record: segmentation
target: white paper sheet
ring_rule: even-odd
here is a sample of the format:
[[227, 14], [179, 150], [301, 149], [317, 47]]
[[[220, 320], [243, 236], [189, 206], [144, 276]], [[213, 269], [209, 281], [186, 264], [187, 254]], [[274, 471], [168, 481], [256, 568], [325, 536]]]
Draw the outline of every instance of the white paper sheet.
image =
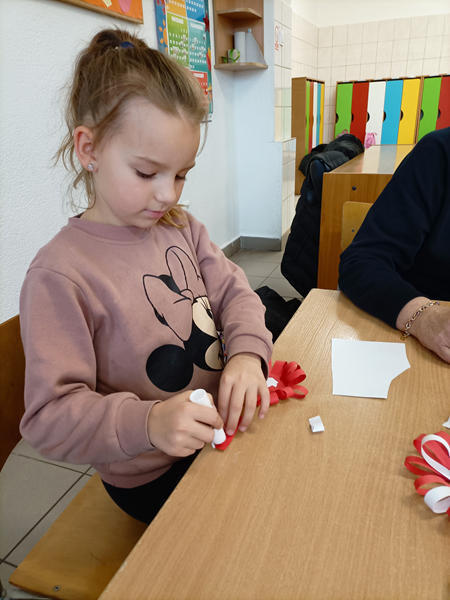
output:
[[396, 377], [410, 367], [406, 354], [405, 343], [393, 343], [332, 339], [332, 359], [333, 395], [350, 396], [374, 398], [387, 398], [390, 383]]
[[449, 429], [450, 429], [450, 416], [448, 420], [446, 421], [448, 422], [443, 423], [443, 426]]
[[316, 416], [316, 417], [308, 419], [313, 433], [320, 432], [324, 431], [324, 426], [320, 416]]

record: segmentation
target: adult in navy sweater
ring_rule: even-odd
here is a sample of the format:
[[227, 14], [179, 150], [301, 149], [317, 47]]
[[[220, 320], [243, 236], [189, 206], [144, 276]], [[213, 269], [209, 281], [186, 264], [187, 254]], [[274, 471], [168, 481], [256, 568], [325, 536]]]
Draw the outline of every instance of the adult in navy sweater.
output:
[[[450, 127], [430, 133], [422, 138], [397, 169], [391, 180], [370, 210], [354, 241], [341, 255], [340, 265], [339, 288], [359, 307], [403, 332], [414, 313], [431, 300], [450, 300]], [[408, 332], [446, 361], [450, 363], [450, 308], [431, 304], [412, 323]]]

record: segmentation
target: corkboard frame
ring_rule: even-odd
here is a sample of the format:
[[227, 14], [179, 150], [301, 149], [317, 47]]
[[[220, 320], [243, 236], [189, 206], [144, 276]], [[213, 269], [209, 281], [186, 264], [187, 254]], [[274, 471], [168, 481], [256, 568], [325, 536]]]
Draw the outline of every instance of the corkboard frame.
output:
[[[89, 0], [55, 0], [61, 2], [82, 8], [90, 10], [113, 17], [128, 21], [129, 22], [139, 24], [143, 24], [144, 22], [143, 17], [141, 18], [132, 17], [111, 8], [104, 7], [95, 5], [90, 3]], [[142, 10], [142, 0], [138, 0], [140, 4]]]

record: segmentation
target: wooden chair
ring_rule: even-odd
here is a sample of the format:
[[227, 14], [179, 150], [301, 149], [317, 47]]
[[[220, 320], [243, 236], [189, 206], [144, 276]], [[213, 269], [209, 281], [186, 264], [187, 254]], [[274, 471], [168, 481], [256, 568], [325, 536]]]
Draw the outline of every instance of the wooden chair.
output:
[[[126, 515], [110, 498], [104, 488], [99, 476], [95, 474], [58, 518], [10, 577], [10, 583], [28, 592], [60, 600], [96, 600], [101, 594], [146, 529], [146, 525]], [[20, 441], [19, 424], [24, 411], [24, 387], [25, 359], [20, 334], [19, 316], [17, 316], [0, 325], [0, 470], [15, 446]]]
[[344, 203], [342, 213], [341, 245], [341, 250], [342, 252], [350, 245], [366, 216], [372, 204], [363, 202], [353, 202], [349, 201]]

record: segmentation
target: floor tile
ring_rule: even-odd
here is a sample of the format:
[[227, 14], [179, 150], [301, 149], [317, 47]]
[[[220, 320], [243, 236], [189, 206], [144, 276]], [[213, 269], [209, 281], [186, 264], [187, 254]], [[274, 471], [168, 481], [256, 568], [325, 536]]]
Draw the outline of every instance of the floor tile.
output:
[[56, 505], [9, 555], [5, 557], [8, 562], [17, 565], [22, 561], [42, 537], [57, 518], [65, 509], [90, 479], [87, 475], [82, 475], [80, 479], [59, 501]]
[[242, 249], [231, 257], [233, 262], [250, 261], [258, 261], [280, 263], [282, 259], [284, 252], [282, 251], [273, 252], [271, 251], [258, 251]]
[[264, 284], [271, 288], [277, 292], [282, 296], [286, 298], [301, 298], [301, 295], [289, 284], [287, 280], [279, 278], [274, 277], [270, 277], [264, 280]]
[[16, 455], [11, 453], [0, 474], [0, 522], [1, 526], [0, 545], [0, 559], [3, 559], [58, 501], [63, 495], [81, 476], [78, 472], [61, 468], [55, 465]]
[[247, 278], [252, 289], [252, 290], [256, 290], [259, 287], [261, 287], [261, 285], [266, 278], [264, 277], [259, 277], [247, 276]]
[[258, 277], [267, 277], [273, 272], [277, 265], [271, 262], [251, 261], [244, 260], [246, 261], [240, 261], [238, 264], [244, 271], [247, 276]]
[[278, 278], [285, 279], [281, 272], [281, 265], [278, 265], [276, 268], [270, 275], [271, 278]]
[[74, 465], [66, 463], [51, 460], [46, 458], [41, 455], [33, 448], [30, 445], [26, 440], [22, 439], [16, 446], [13, 451], [13, 453], [18, 455], [23, 456], [65, 468], [84, 473], [90, 468], [90, 465]]

